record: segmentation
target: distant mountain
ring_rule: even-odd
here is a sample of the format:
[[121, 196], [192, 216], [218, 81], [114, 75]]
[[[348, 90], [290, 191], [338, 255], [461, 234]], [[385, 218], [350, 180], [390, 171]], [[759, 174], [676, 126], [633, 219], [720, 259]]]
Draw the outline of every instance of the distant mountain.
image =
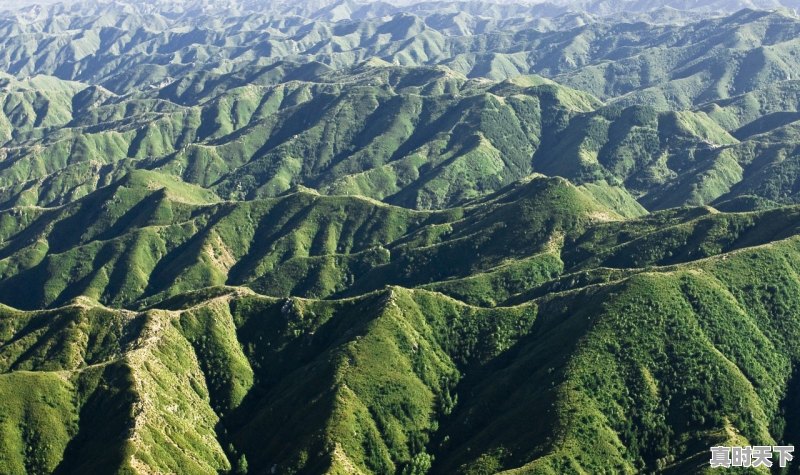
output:
[[[504, 79], [523, 74], [540, 74], [606, 99], [656, 103], [665, 108], [682, 107], [745, 93], [775, 81], [790, 79], [797, 70], [799, 17], [786, 13], [744, 10], [729, 17], [675, 24], [652, 24], [633, 19], [630, 23], [578, 13], [537, 16], [535, 7], [488, 4], [484, 7], [470, 3], [421, 4], [399, 13], [377, 3], [345, 8], [342, 18], [328, 18], [318, 13], [298, 12], [287, 17], [278, 6], [261, 13], [237, 8], [221, 21], [209, 8], [184, 8], [168, 14], [147, 3], [139, 6], [89, 2], [70, 7], [57, 7], [32, 14], [6, 15], [0, 22], [0, 54], [10, 73], [20, 77], [41, 74], [101, 85], [120, 94], [170, 81], [176, 77], [203, 71], [228, 72], [266, 66], [286, 61], [320, 62], [336, 68], [353, 66], [374, 57], [399, 65], [444, 65], [467, 76]], [[380, 14], [370, 15], [362, 9], [379, 9]]]

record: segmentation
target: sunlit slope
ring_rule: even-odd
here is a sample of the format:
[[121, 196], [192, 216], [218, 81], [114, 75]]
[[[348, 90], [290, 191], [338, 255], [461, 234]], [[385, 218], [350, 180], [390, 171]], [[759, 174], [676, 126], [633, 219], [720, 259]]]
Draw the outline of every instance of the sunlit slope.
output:
[[[594, 471], [610, 465], [623, 472], [663, 469], [689, 474], [705, 468], [707, 446], [718, 443], [769, 444], [794, 440], [799, 427], [786, 408], [793, 407], [791, 369], [797, 360], [798, 313], [797, 238], [700, 261], [646, 272], [606, 283], [537, 298], [518, 306], [480, 309], [432, 292], [393, 287], [353, 299], [326, 301], [266, 298], [229, 287], [176, 296], [143, 313], [107, 310], [85, 299], [48, 312], [2, 311], [3, 412], [31, 416], [8, 418], [3, 463], [8, 470], [62, 470], [70, 474], [91, 467], [105, 471], [171, 471], [191, 465], [198, 472], [225, 470], [245, 460], [251, 470], [384, 473], [410, 466], [431, 467], [431, 473], [467, 473], [513, 469], [520, 473], [572, 470]], [[86, 457], [87, 451], [101, 451], [106, 458]]]
[[246, 85], [218, 91], [203, 89], [185, 97], [169, 87], [158, 93], [119, 97], [94, 87], [59, 97], [80, 109], [63, 111], [70, 119], [58, 129], [39, 127], [27, 133], [17, 128], [17, 136], [3, 148], [5, 166], [0, 172], [4, 205], [53, 205], [73, 200], [124, 175], [130, 169], [155, 169], [175, 175], [186, 181], [216, 190], [223, 197], [236, 199], [273, 196], [299, 183], [333, 194], [358, 194], [413, 208], [442, 208], [494, 191], [531, 173], [531, 158], [546, 134], [554, 133], [570, 116], [591, 110], [600, 103], [588, 95], [544, 81], [517, 84], [471, 81], [442, 69], [377, 67], [365, 66], [348, 74], [325, 73], [313, 82], [291, 81], [281, 85], [260, 86], [256, 76]]
[[620, 185], [649, 210], [753, 198], [780, 203], [797, 203], [796, 105], [791, 102], [792, 81], [697, 109], [665, 112], [649, 106], [604, 105], [590, 96], [532, 75], [499, 82], [469, 80], [442, 68], [399, 68], [375, 63], [344, 72], [316, 71], [308, 81], [292, 81], [276, 85], [258, 84], [265, 70], [246, 78], [189, 76], [185, 86], [170, 85], [158, 91], [119, 96], [100, 88], [39, 77], [40, 92], [9, 110], [14, 132], [2, 149], [0, 200], [5, 208], [28, 205], [53, 206], [71, 202], [118, 180], [133, 170], [154, 170], [209, 189], [225, 199], [237, 200], [276, 196], [300, 184], [330, 195], [361, 195], [408, 208], [439, 209], [460, 205], [495, 191], [534, 172], [565, 177], [579, 184]]
[[[535, 177], [515, 184], [478, 202], [437, 212], [413, 211], [360, 197], [320, 195], [303, 189], [278, 198], [240, 202], [224, 202], [204, 189], [187, 185], [172, 177], [150, 172], [138, 171], [71, 204], [56, 208], [16, 207], [0, 213], [2, 241], [0, 294], [6, 302], [22, 308], [60, 305], [81, 294], [113, 305], [130, 305], [143, 299], [220, 284], [247, 285], [266, 294], [323, 297], [339, 293], [369, 290], [391, 283], [418, 284], [460, 276], [502, 264], [507, 259], [524, 257], [553, 248], [564, 233], [574, 234], [597, 221], [618, 220], [643, 213], [632, 198], [615, 188], [579, 188], [560, 178]], [[609, 194], [625, 200], [622, 207], [607, 198]], [[518, 242], [512, 250], [504, 242]]]

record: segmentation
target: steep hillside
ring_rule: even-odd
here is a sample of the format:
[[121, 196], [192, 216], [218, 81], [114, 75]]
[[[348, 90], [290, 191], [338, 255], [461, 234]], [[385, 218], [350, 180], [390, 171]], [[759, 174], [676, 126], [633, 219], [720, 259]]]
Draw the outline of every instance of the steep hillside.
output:
[[520, 85], [467, 80], [443, 69], [375, 67], [365, 65], [349, 74], [318, 72], [316, 82], [292, 81], [272, 86], [257, 85], [270, 71], [258, 71], [239, 88], [230, 75], [214, 79], [192, 75], [157, 92], [120, 97], [93, 86], [80, 91], [68, 90], [42, 106], [52, 116], [60, 102], [80, 109], [64, 109], [65, 123], [55, 131], [42, 125], [27, 133], [16, 127], [18, 136], [6, 144], [0, 180], [4, 205], [54, 205], [73, 200], [135, 168], [167, 171], [189, 182], [214, 189], [223, 197], [236, 199], [273, 196], [299, 184], [335, 194], [358, 194], [413, 208], [441, 208], [492, 192], [531, 173], [531, 158], [545, 134], [553, 133], [574, 114], [591, 110], [600, 103], [586, 94], [532, 78]]
[[799, 179], [794, 167], [797, 136], [791, 81], [694, 110], [661, 112], [651, 106], [604, 105], [591, 96], [531, 75], [500, 82], [469, 80], [443, 68], [402, 68], [371, 62], [349, 71], [313, 70], [306, 79], [271, 84], [272, 67], [246, 77], [191, 75], [159, 90], [119, 96], [99, 87], [40, 77], [28, 85], [9, 79], [7, 123], [10, 137], [1, 149], [4, 165], [0, 170], [2, 207], [62, 205], [124, 177], [131, 170], [157, 170], [210, 189], [225, 199], [239, 200], [276, 196], [300, 184], [330, 195], [356, 194], [415, 209], [440, 209], [463, 204], [537, 172], [588, 184], [610, 183], [624, 187], [647, 209], [715, 203], [750, 195], [781, 203], [796, 203]]
[[[0, 256], [0, 299], [14, 306], [30, 309], [63, 304], [77, 296], [87, 296], [107, 304], [128, 306], [144, 299], [221, 284], [246, 285], [266, 294], [324, 297], [354, 289], [369, 290], [389, 284], [415, 284], [459, 276], [498, 265], [505, 259], [530, 254], [546, 248], [562, 233], [576, 233], [592, 222], [621, 219], [627, 208], [615, 212], [603, 194], [575, 187], [564, 180], [539, 177], [513, 186], [478, 203], [437, 212], [419, 212], [391, 206], [360, 197], [324, 196], [308, 191], [298, 191], [279, 198], [241, 202], [219, 202], [210, 192], [183, 184], [173, 178], [150, 172], [138, 171], [82, 199], [59, 208], [17, 207], [1, 213], [2, 245]], [[525, 242], [512, 251], [501, 243], [511, 241]], [[639, 214], [643, 212], [630, 197], [627, 206]]]
[[[681, 474], [705, 466], [707, 446], [719, 443], [768, 444], [794, 440], [797, 422], [784, 411], [793, 404], [791, 368], [798, 361], [796, 312], [800, 310], [796, 238], [675, 267], [657, 268], [611, 282], [548, 295], [517, 306], [482, 310], [431, 292], [393, 287], [354, 299], [331, 301], [268, 298], [229, 288], [172, 297], [159, 309], [138, 313], [107, 310], [85, 299], [50, 312], [3, 311], [2, 383], [5, 432], [4, 470], [78, 471], [83, 469], [148, 471], [167, 470], [222, 471], [245, 464], [253, 471], [363, 473], [421, 470], [433, 473], [468, 473], [514, 469], [514, 473], [572, 470], [596, 471], [611, 464], [620, 472], [665, 469]], [[90, 451], [107, 454], [105, 458], [87, 457]]]

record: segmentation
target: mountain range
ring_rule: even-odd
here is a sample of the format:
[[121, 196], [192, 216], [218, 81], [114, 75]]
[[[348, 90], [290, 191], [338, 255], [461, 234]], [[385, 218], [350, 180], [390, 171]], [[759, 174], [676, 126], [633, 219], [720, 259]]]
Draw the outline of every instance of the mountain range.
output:
[[800, 444], [800, 345], [800, 20], [791, 1], [373, 2], [307, 0], [303, 2], [91, 0], [10, 8], [0, 13], [0, 396], [0, 473], [169, 473], [392, 474], [707, 473], [710, 446]]

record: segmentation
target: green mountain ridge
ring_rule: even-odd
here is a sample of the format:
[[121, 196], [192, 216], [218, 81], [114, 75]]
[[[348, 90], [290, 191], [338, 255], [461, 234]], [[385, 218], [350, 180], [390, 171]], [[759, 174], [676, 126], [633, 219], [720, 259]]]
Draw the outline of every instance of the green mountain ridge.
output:
[[441, 475], [612, 473], [709, 473], [709, 446], [800, 444], [800, 346], [800, 59], [798, 14], [777, 1], [625, 2], [402, 1], [308, 0], [303, 2], [87, 1], [0, 10], [0, 222], [0, 473], [352, 474]]
[[[417, 282], [468, 273], [482, 267], [497, 265], [503, 259], [545, 248], [556, 233], [579, 228], [592, 221], [623, 218], [585, 189], [578, 189], [564, 180], [540, 177], [518, 184], [475, 205], [433, 212], [411, 211], [358, 197], [324, 196], [302, 190], [276, 199], [213, 203], [214, 196], [201, 188], [193, 188], [157, 173], [137, 171], [116, 183], [71, 204], [56, 208], [13, 208], [0, 214], [4, 245], [0, 255], [3, 276], [0, 291], [3, 300], [23, 308], [58, 305], [82, 294], [114, 305], [128, 305], [140, 299], [220, 284], [248, 285], [273, 295], [305, 295], [323, 297], [365, 286]], [[449, 268], [444, 275], [434, 272], [436, 261], [443, 264], [469, 249], [481, 251], [477, 259]], [[530, 241], [511, 254], [497, 240], [511, 238]], [[554, 207], [546, 212], [536, 207], [548, 202]], [[641, 214], [631, 199], [629, 207]], [[518, 222], [507, 222], [512, 215]]]
[[[683, 471], [703, 466], [705, 448], [712, 443], [771, 443], [796, 430], [782, 415], [791, 373], [772, 371], [796, 362], [795, 326], [781, 314], [797, 310], [797, 280], [785, 280], [798, 244], [796, 238], [716, 258], [542, 297], [520, 306], [481, 310], [434, 293], [395, 287], [354, 299], [335, 301], [266, 298], [237, 290], [224, 290], [220, 297], [196, 295], [170, 299], [170, 311], [154, 310], [128, 316], [82, 301], [73, 306], [33, 314], [6, 310], [2, 325], [11, 345], [4, 345], [3, 360], [12, 362], [0, 378], [14, 385], [31, 384], [31, 396], [47, 390], [64, 428], [53, 432], [54, 421], [35, 419], [6, 441], [20, 446], [46, 436], [50, 447], [4, 461], [6, 467], [38, 467], [71, 472], [78, 466], [59, 453], [78, 454], [92, 447], [120, 457], [96, 461], [105, 470], [229, 469], [243, 453], [252, 470], [280, 467], [280, 471], [381, 472], [432, 462], [433, 474], [520, 467], [515, 471], [534, 474], [544, 470], [595, 470], [616, 459], [620, 471], [633, 472], [647, 467]], [[85, 410], [127, 404], [136, 424], [105, 425], [110, 438], [97, 439]], [[85, 343], [105, 339], [131, 343], [114, 353], [106, 344], [101, 352]], [[49, 341], [53, 324], [75, 329], [72, 337]], [[674, 378], [671, 372], [694, 374], [685, 365], [701, 365], [706, 378]], [[607, 371], [586, 373], [584, 361], [600, 358]], [[529, 420], [543, 407], [549, 407], [535, 426], [506, 423]], [[192, 443], [192, 460], [169, 448]], [[301, 374], [312, 386], [294, 386], [291, 381]], [[299, 403], [306, 408], [301, 414], [289, 409]], [[512, 382], [532, 370], [522, 385]], [[745, 413], [737, 409], [743, 403], [755, 409]], [[197, 359], [176, 358], [177, 354], [195, 354]], [[151, 385], [172, 391], [148, 391]]]
[[[236, 86], [200, 75], [174, 83], [157, 92], [120, 97], [94, 87], [83, 89], [53, 80], [54, 97], [42, 103], [47, 116], [37, 116], [33, 100], [25, 105], [29, 113], [26, 124], [44, 123], [50, 115], [62, 117], [60, 126], [14, 127], [17, 135], [3, 147], [5, 165], [0, 171], [0, 195], [6, 207], [25, 205], [52, 206], [71, 201], [120, 178], [133, 169], [159, 170], [210, 189], [228, 200], [275, 196], [299, 184], [330, 194], [357, 194], [412, 208], [439, 209], [457, 205], [494, 191], [533, 172], [566, 177], [580, 183], [608, 182], [624, 186], [648, 209], [708, 204], [750, 194], [783, 203], [796, 203], [795, 136], [791, 103], [767, 111], [754, 102], [761, 90], [728, 101], [738, 117], [760, 117], [743, 126], [729, 123], [730, 114], [716, 104], [696, 111], [659, 112], [649, 106], [604, 105], [592, 97], [533, 76], [500, 82], [469, 80], [441, 68], [403, 68], [381, 65], [364, 65], [348, 74], [324, 70], [313, 73], [317, 79], [269, 85]], [[756, 171], [767, 166], [780, 168], [778, 185]], [[746, 128], [759, 128], [759, 133], [741, 135]], [[309, 121], [308, 111], [322, 111]], [[58, 104], [71, 104], [58, 113]]]

